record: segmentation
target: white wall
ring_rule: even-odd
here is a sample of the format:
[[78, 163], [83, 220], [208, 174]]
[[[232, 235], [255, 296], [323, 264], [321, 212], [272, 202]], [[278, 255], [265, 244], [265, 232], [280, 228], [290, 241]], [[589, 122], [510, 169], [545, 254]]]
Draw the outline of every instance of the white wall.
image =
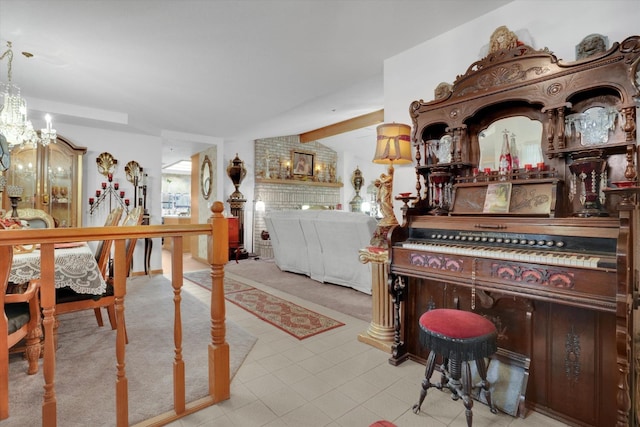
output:
[[[102, 226], [109, 209], [108, 203], [102, 205], [90, 216], [88, 198], [95, 196], [95, 191], [101, 188], [101, 182], [106, 181], [105, 177], [98, 173], [95, 159], [103, 152], [111, 153], [118, 162], [114, 175], [114, 181], [119, 181], [120, 189], [125, 191], [125, 198], [129, 198], [133, 204], [134, 197], [133, 185], [126, 180], [124, 167], [129, 161], [136, 160], [148, 175], [147, 207], [152, 225], [160, 225], [162, 220], [161, 201], [162, 175], [162, 150], [163, 138], [180, 139], [187, 141], [205, 142], [222, 146], [222, 139], [174, 133], [161, 137], [157, 137], [78, 126], [57, 122], [56, 126], [58, 133], [78, 146], [87, 147], [87, 152], [84, 158], [82, 183], [83, 193], [82, 198], [83, 226]], [[161, 246], [161, 239], [153, 239], [153, 248], [150, 265], [152, 271], [162, 269]], [[144, 241], [138, 241], [134, 259], [133, 272], [144, 271], [143, 261], [144, 249]], [[224, 174], [216, 183], [214, 194], [222, 194]], [[220, 155], [216, 166], [218, 170], [222, 170], [222, 156]]]
[[362, 188], [360, 194], [364, 201], [369, 201], [369, 197], [367, 194], [367, 187], [379, 177], [381, 173], [385, 172], [387, 168], [383, 165], [375, 164], [372, 161], [375, 151], [375, 144], [376, 146], [375, 136], [373, 136], [370, 141], [363, 145], [363, 149], [357, 152], [339, 152], [338, 175], [341, 176], [344, 186], [341, 193], [341, 198], [344, 210], [350, 211], [349, 203], [355, 195], [355, 191], [351, 183], [351, 177], [356, 168], [359, 168], [364, 179], [364, 183]]
[[[101, 188], [101, 182], [107, 182], [106, 178], [98, 172], [95, 159], [103, 152], [109, 152], [118, 162], [114, 175], [114, 181], [119, 183], [119, 190], [125, 191], [125, 198], [129, 198], [133, 206], [134, 196], [133, 186], [126, 178], [124, 167], [128, 162], [134, 160], [138, 162], [148, 176], [147, 208], [150, 214], [151, 224], [161, 224], [161, 140], [158, 138], [135, 134], [56, 123], [57, 132], [78, 146], [86, 147], [87, 151], [84, 158], [82, 184], [83, 194], [81, 198], [83, 220], [82, 226], [102, 226], [109, 211], [108, 201], [105, 202], [90, 215], [89, 210], [88, 197], [95, 197], [95, 191]], [[151, 271], [161, 269], [161, 245], [159, 239], [154, 239], [151, 261]], [[135, 254], [133, 271], [144, 271], [142, 260], [144, 252], [144, 243], [139, 240]], [[112, 207], [116, 208], [115, 201]]]
[[[533, 0], [518, 0], [462, 26], [386, 60], [384, 68], [385, 122], [393, 121], [410, 124], [409, 107], [412, 101], [422, 99], [426, 101], [434, 99], [433, 91], [440, 82], [453, 83], [456, 76], [464, 74], [470, 64], [482, 58], [481, 49], [488, 44], [491, 34], [498, 26], [505, 25], [519, 35], [524, 31], [530, 35], [532, 47], [539, 49], [547, 47], [560, 59], [570, 62], [575, 59], [575, 47], [587, 35], [597, 33], [608, 37], [610, 44], [620, 42], [629, 36], [639, 34], [640, 0], [600, 0], [584, 1], [561, 0], [555, 1]], [[415, 172], [413, 168], [397, 167], [395, 171], [394, 193], [415, 191]], [[396, 215], [400, 218], [400, 202], [395, 202]]]

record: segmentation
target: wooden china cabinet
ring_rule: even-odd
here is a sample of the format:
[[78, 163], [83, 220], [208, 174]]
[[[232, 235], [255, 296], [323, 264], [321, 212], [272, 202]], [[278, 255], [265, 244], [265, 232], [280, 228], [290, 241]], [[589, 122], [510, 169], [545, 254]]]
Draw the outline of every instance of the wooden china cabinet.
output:
[[[23, 191], [21, 199], [18, 203], [18, 209], [25, 208], [41, 209], [51, 215], [54, 219], [57, 227], [81, 227], [82, 221], [80, 198], [82, 193], [82, 167], [83, 157], [87, 150], [83, 147], [79, 147], [63, 137], [58, 136], [57, 141], [46, 146], [38, 145], [34, 147], [30, 145], [13, 148], [11, 152], [11, 166], [4, 174], [8, 186], [14, 185], [22, 187]], [[2, 206], [7, 212], [11, 212], [11, 202], [5, 190], [2, 196]]]

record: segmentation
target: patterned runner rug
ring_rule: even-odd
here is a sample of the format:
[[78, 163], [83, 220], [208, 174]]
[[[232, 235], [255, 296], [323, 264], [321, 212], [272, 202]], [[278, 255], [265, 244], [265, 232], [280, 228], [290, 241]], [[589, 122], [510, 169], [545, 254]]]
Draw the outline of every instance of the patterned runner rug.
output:
[[[301, 340], [344, 325], [345, 324], [305, 308], [225, 276], [224, 290], [226, 299], [265, 321]], [[210, 270], [201, 270], [199, 271], [185, 273], [184, 277], [188, 280], [210, 290], [211, 286]]]

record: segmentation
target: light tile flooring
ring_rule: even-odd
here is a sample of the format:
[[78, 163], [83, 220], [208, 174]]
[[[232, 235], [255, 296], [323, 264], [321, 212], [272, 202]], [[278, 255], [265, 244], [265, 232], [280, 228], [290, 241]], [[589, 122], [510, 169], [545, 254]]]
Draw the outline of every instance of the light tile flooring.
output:
[[[233, 320], [259, 339], [232, 381], [230, 399], [170, 424], [172, 426], [200, 426], [241, 427], [264, 426], [272, 427], [295, 426], [367, 427], [379, 420], [390, 420], [399, 427], [417, 427], [466, 426], [463, 403], [449, 399], [449, 394], [436, 390], [430, 390], [418, 416], [410, 410], [418, 397], [424, 365], [409, 361], [395, 367], [388, 363], [388, 354], [358, 341], [357, 336], [368, 328], [366, 322], [253, 283], [257, 287], [345, 323], [345, 326], [300, 341], [232, 304], [226, 304], [227, 319]], [[485, 405], [475, 402], [473, 409], [473, 426], [527, 426], [546, 427], [566, 425], [536, 413], [530, 413], [525, 419], [513, 418], [502, 413], [492, 414]], [[207, 267], [185, 256], [184, 271], [203, 269]], [[185, 288], [208, 301], [209, 292], [197, 286], [189, 286], [185, 280]], [[163, 268], [166, 276], [169, 271], [166, 261]]]

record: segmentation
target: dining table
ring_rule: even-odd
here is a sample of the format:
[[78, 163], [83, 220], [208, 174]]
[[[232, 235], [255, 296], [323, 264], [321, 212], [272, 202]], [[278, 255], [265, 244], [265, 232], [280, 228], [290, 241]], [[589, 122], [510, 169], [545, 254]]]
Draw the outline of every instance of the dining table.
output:
[[[55, 288], [61, 288], [68, 287], [77, 293], [99, 295], [103, 294], [106, 289], [106, 283], [99, 269], [94, 253], [86, 242], [74, 242], [72, 243], [62, 243], [54, 245], [55, 283]], [[16, 284], [27, 283], [31, 280], [40, 278], [40, 251], [37, 245], [33, 250], [14, 253], [13, 260], [9, 277], [9, 282]]]

